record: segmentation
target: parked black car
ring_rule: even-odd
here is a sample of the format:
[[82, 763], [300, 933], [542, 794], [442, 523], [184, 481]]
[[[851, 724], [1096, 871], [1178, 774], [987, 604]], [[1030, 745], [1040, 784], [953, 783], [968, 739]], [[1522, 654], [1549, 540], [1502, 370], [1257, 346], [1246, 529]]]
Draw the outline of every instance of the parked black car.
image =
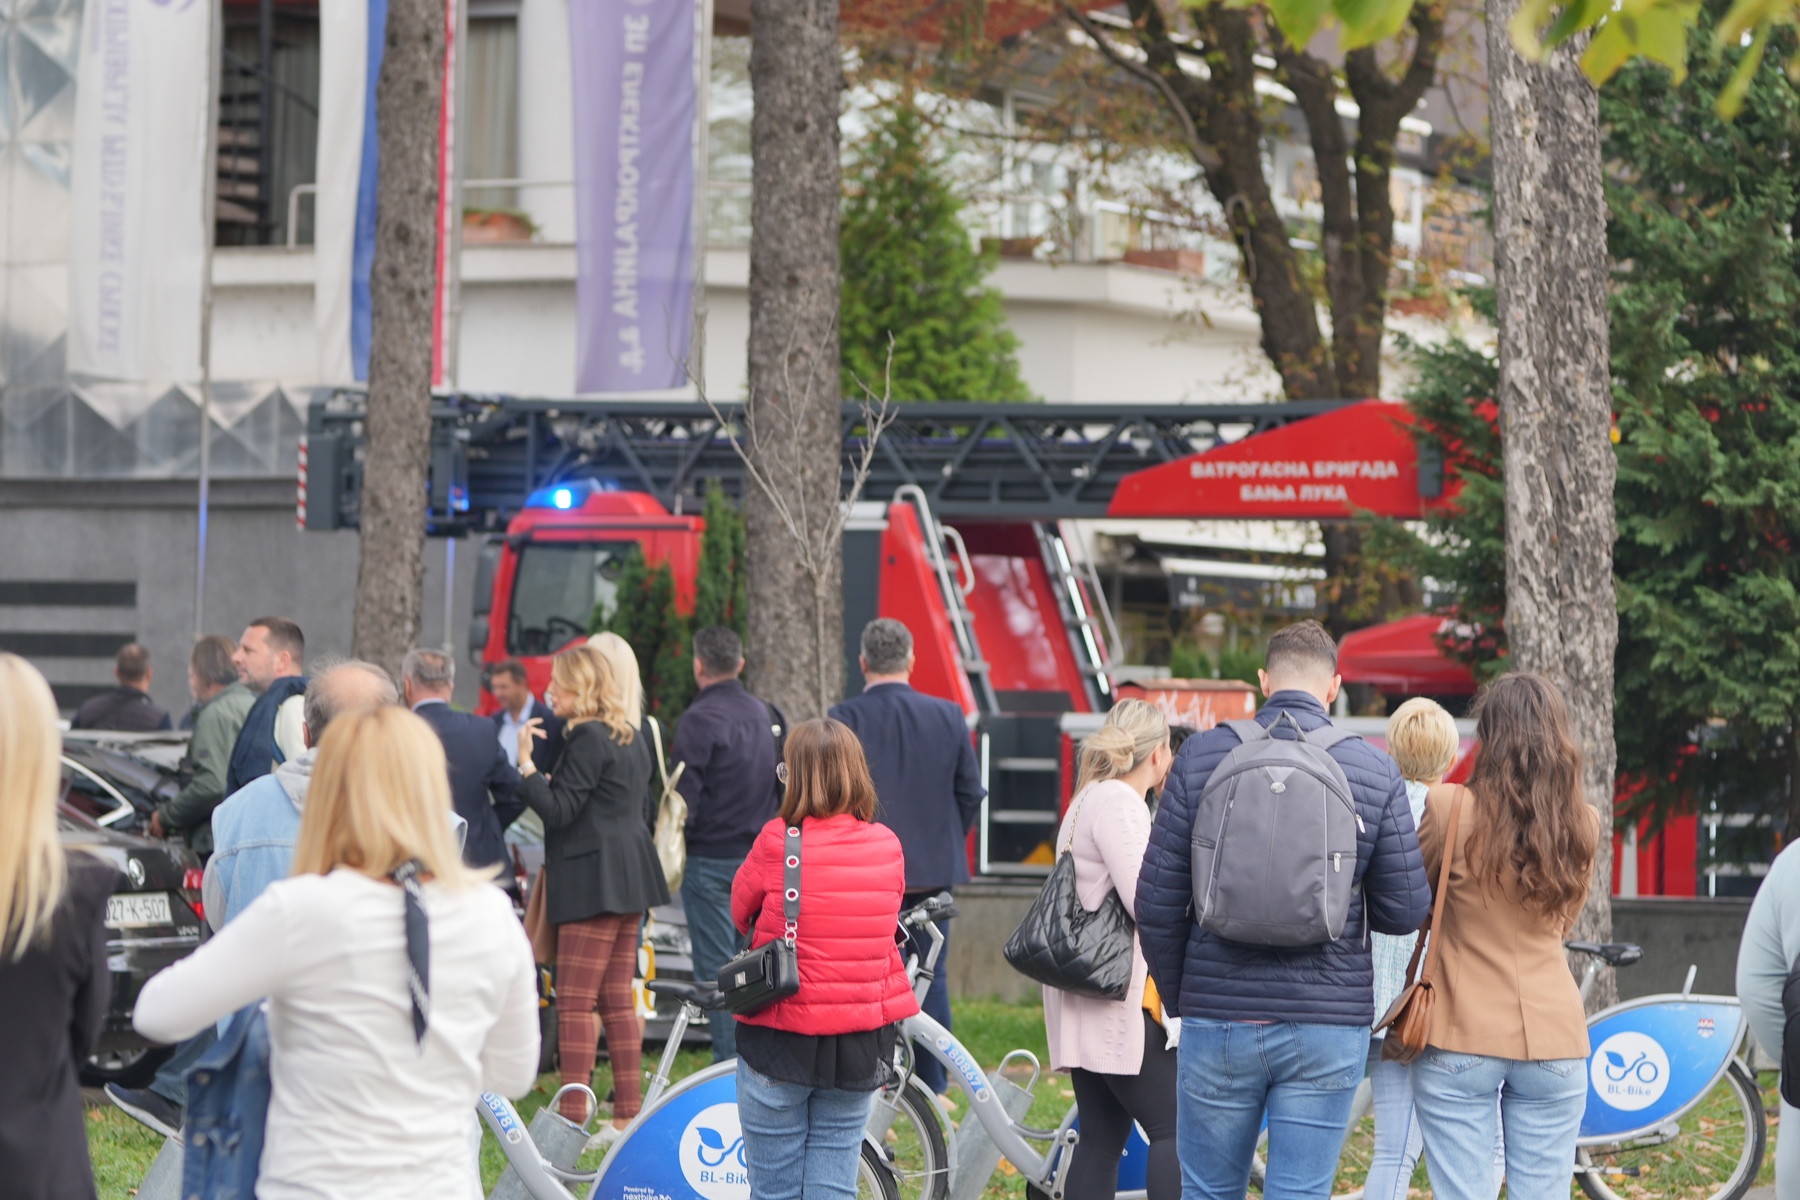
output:
[[69, 739], [62, 759], [63, 795], [58, 811], [59, 836], [66, 847], [80, 847], [110, 862], [120, 873], [119, 890], [109, 899], [107, 951], [112, 982], [111, 1005], [96, 1052], [80, 1072], [84, 1086], [113, 1082], [130, 1087], [145, 1086], [172, 1050], [145, 1042], [131, 1027], [131, 1013], [144, 983], [154, 974], [192, 952], [206, 935], [201, 896], [202, 878], [200, 859], [178, 842], [138, 836], [155, 804], [175, 786], [174, 773], [138, 755], [166, 753], [168, 747], [119, 747]]

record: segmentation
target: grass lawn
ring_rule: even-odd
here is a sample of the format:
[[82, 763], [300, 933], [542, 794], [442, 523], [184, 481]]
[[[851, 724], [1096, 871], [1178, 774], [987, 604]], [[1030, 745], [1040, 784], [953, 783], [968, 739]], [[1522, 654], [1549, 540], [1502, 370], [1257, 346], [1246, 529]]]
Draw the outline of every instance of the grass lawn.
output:
[[[160, 1141], [117, 1108], [89, 1107], [89, 1141], [101, 1200], [128, 1200], [159, 1149]], [[1012, 1004], [995, 1001], [962, 1001], [954, 1004], [956, 1032], [981, 1064], [991, 1070], [1011, 1050], [1023, 1048], [1048, 1061], [1041, 1007], [1035, 1004]], [[1056, 1128], [1074, 1098], [1067, 1077], [1046, 1073], [1038, 1082], [1025, 1123], [1040, 1128]], [[1699, 1181], [1669, 1179], [1670, 1188], [1650, 1187], [1650, 1177], [1659, 1167], [1668, 1171], [1683, 1155], [1670, 1153], [1667, 1166], [1646, 1164], [1640, 1187], [1621, 1188], [1622, 1194], [1643, 1198], [1705, 1197], [1710, 1189], [1692, 1186]], [[1004, 1160], [985, 1191], [984, 1200], [1024, 1200], [1024, 1180]], [[1770, 1144], [1757, 1183], [1773, 1182], [1773, 1147], [1777, 1120], [1776, 1075], [1767, 1072], [1760, 1078], [1769, 1119]], [[546, 1075], [516, 1105], [527, 1124], [560, 1085], [555, 1075]], [[481, 1162], [484, 1193], [492, 1189], [505, 1163], [495, 1138], [484, 1130]], [[1711, 1101], [1683, 1120], [1689, 1136], [1711, 1138], [1714, 1134]], [[689, 1050], [679, 1056], [675, 1077], [684, 1077], [711, 1062], [708, 1052]], [[596, 1072], [593, 1088], [603, 1098], [612, 1087], [610, 1067], [603, 1062]], [[1371, 1137], [1369, 1120], [1352, 1133], [1352, 1160]], [[1429, 1197], [1423, 1164], [1414, 1179], [1413, 1197]], [[959, 1092], [950, 1118], [958, 1121], [966, 1111]], [[591, 1169], [599, 1158], [597, 1151], [584, 1158], [581, 1165]], [[655, 1065], [651, 1054], [646, 1054], [646, 1071]], [[1684, 1150], [1685, 1138], [1670, 1150]], [[1349, 1184], [1348, 1174], [1338, 1186]]]

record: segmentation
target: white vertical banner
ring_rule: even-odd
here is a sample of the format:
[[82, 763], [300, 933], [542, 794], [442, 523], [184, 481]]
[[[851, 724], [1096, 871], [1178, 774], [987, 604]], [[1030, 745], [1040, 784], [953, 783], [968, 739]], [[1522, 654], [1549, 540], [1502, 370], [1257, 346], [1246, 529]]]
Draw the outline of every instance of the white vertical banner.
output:
[[353, 346], [355, 262], [359, 212], [367, 151], [367, 113], [371, 95], [369, 60], [371, 11], [367, 0], [319, 0], [321, 81], [316, 162], [317, 189], [314, 228], [314, 297], [319, 381], [335, 384], [353, 383], [358, 377]]
[[205, 0], [85, 0], [71, 174], [70, 320], [67, 361], [70, 372], [100, 379], [159, 383], [195, 381], [200, 377], [201, 290], [208, 236], [204, 207], [207, 137], [210, 3]]

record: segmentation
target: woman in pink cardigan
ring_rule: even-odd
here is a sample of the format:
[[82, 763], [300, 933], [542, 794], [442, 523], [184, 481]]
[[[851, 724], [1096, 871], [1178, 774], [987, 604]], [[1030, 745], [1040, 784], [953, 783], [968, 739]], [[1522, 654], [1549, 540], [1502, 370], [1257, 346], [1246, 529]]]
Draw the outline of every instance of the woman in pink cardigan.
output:
[[[1110, 1200], [1116, 1194], [1120, 1161], [1135, 1120], [1149, 1137], [1148, 1200], [1178, 1200], [1182, 1190], [1176, 1138], [1178, 1022], [1165, 1017], [1140, 949], [1134, 945], [1132, 980], [1126, 996], [1118, 1002], [1086, 997], [1045, 986], [1043, 994], [1051, 1066], [1071, 1073], [1082, 1129], [1065, 1187], [1065, 1200]], [[1076, 794], [1058, 833], [1058, 851], [1074, 855], [1079, 899], [1091, 912], [1115, 889], [1128, 912], [1134, 909], [1138, 876], [1152, 826], [1145, 793], [1161, 785], [1172, 762], [1167, 721], [1158, 708], [1142, 700], [1126, 699], [1114, 706], [1102, 727], [1082, 742]]]

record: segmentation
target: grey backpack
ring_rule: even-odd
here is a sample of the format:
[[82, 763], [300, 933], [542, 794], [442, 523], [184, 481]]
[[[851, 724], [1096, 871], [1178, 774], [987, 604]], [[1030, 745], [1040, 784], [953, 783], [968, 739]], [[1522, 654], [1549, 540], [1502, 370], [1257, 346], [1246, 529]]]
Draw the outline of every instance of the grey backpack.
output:
[[1285, 711], [1278, 719], [1293, 725], [1295, 740], [1279, 739], [1253, 719], [1227, 722], [1242, 741], [1214, 771], [1198, 803], [1193, 823], [1191, 859], [1195, 919], [1202, 929], [1233, 942], [1278, 947], [1305, 947], [1333, 941], [1343, 935], [1353, 895], [1361, 821], [1344, 771], [1326, 750], [1352, 734], [1331, 724], [1306, 734]]

